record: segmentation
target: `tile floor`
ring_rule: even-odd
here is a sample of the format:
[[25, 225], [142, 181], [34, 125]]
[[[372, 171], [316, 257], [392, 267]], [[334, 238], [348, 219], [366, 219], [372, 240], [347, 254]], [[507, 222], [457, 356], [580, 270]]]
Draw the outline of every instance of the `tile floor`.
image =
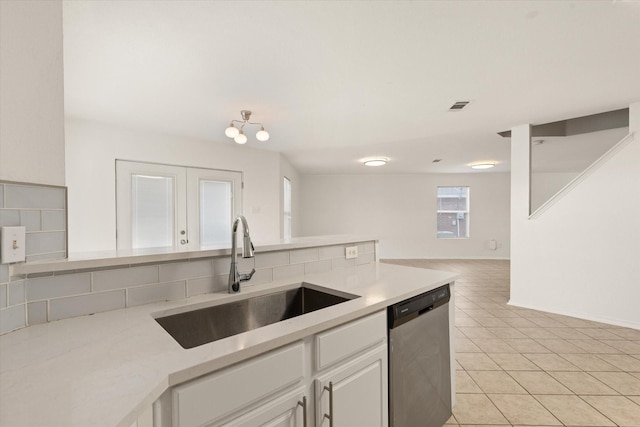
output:
[[384, 260], [390, 263], [457, 272], [462, 276], [456, 283], [456, 385], [457, 391], [454, 415], [446, 424], [452, 426], [640, 426], [640, 331], [548, 313], [509, 306], [509, 261], [487, 260]]

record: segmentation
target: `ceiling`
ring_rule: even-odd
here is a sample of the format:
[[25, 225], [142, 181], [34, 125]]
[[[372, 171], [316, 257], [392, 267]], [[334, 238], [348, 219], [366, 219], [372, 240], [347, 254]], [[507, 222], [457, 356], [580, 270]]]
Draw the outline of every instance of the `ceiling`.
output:
[[[260, 144], [251, 133], [247, 146], [282, 152], [301, 173], [443, 173], [470, 172], [467, 163], [491, 159], [500, 162], [493, 172], [509, 171], [509, 140], [496, 134], [522, 123], [538, 124], [623, 108], [640, 99], [640, 2], [632, 1], [339, 1], [173, 1], [65, 1], [64, 10], [65, 111], [68, 116], [208, 140], [213, 144], [235, 144], [223, 134], [232, 119], [240, 119], [240, 109], [253, 110], [252, 121], [263, 122], [272, 139]], [[390, 158], [388, 166], [368, 169], [358, 161], [371, 155]], [[472, 102], [461, 112], [447, 111], [456, 100]]]

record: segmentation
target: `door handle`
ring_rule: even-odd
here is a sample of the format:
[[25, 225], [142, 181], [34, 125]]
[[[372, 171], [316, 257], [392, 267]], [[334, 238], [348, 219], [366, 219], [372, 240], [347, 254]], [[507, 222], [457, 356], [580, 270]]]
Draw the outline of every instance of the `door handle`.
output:
[[301, 427], [307, 427], [307, 399], [304, 395], [302, 401], [298, 401], [297, 405], [300, 406], [302, 406], [303, 410], [303, 426]]
[[325, 386], [324, 389], [325, 390], [329, 392], [329, 414], [325, 413], [323, 419], [325, 418], [329, 420], [329, 427], [333, 427], [334, 416], [333, 409], [333, 383], [329, 381], [329, 387]]

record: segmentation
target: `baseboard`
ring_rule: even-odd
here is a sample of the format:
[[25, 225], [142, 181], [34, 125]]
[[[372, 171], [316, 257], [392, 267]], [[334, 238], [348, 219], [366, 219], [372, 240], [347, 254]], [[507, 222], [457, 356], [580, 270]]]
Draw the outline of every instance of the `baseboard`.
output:
[[380, 256], [380, 260], [427, 260], [425, 261], [432, 260], [491, 260], [510, 261], [510, 257], [480, 257], [476, 256], [472, 257], [405, 257], [398, 257]]
[[527, 304], [521, 304], [511, 298], [507, 304], [511, 306], [535, 310], [555, 314], [567, 316], [590, 321], [635, 329], [640, 330], [640, 322], [629, 321], [622, 319], [614, 319], [606, 317], [592, 315], [587, 313], [568, 311], [558, 311], [544, 307]]

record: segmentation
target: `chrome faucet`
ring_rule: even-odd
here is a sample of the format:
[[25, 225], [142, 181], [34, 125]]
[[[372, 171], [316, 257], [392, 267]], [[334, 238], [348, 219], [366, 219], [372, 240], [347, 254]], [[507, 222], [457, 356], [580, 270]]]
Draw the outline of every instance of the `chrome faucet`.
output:
[[244, 232], [243, 241], [243, 258], [254, 258], [254, 248], [250, 237], [248, 224], [244, 216], [240, 215], [233, 221], [231, 237], [232, 241], [231, 258], [231, 264], [228, 283], [228, 293], [236, 293], [240, 292], [240, 282], [250, 280], [255, 272], [255, 268], [248, 274], [239, 274], [237, 266], [237, 253], [236, 234], [239, 223], [241, 220]]

